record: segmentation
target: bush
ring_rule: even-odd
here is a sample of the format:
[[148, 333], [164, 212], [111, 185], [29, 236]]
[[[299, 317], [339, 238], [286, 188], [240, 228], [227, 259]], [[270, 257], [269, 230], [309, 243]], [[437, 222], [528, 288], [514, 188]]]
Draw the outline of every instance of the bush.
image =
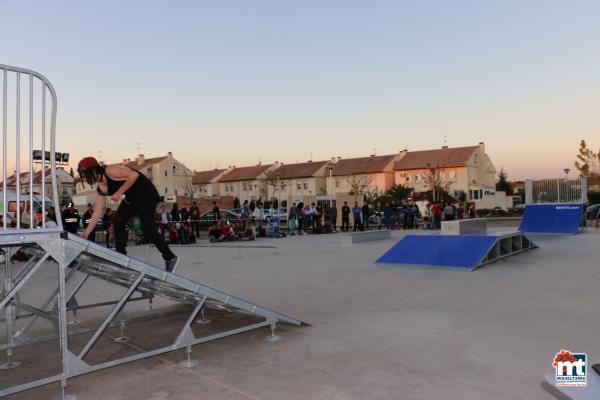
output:
[[477, 208], [476, 213], [478, 217], [482, 217], [487, 216], [491, 214], [491, 210], [487, 209], [478, 209]]

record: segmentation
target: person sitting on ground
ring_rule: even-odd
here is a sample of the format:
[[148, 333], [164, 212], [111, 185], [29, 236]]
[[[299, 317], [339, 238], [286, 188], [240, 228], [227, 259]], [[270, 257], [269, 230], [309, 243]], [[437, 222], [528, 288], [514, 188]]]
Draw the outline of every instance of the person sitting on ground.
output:
[[236, 240], [235, 233], [235, 232], [231, 226], [226, 222], [222, 220], [220, 222], [220, 228], [219, 228], [221, 235], [221, 241], [232, 241]]
[[217, 242], [221, 240], [221, 236], [222, 236], [217, 222], [214, 222], [209, 230], [209, 241], [212, 242]]
[[250, 241], [252, 241], [256, 239], [256, 232], [255, 228], [252, 223], [248, 221], [243, 232], [241, 240]]

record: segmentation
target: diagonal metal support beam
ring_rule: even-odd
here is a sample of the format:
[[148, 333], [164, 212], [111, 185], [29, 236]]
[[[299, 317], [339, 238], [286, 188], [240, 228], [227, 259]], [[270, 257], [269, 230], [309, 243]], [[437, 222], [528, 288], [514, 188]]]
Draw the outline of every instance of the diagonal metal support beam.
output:
[[49, 320], [54, 323], [58, 322], [58, 317], [54, 314], [37, 308], [27, 304], [19, 302], [15, 302], [16, 306], [30, 312], [35, 315]]
[[0, 309], [4, 308], [5, 306], [15, 295], [22, 287], [37, 271], [49, 257], [49, 253], [46, 253], [31, 269], [5, 296], [0, 303]]
[[[23, 334], [32, 326], [36, 319], [38, 315], [34, 315], [27, 323], [27, 324], [20, 329], [20, 330], [15, 333], [14, 337], [17, 338]], [[46, 309], [54, 299], [56, 299], [60, 289], [60, 285], [59, 284], [49, 297], [48, 296], [43, 304], [42, 309]], [[68, 282], [78, 269], [80, 265], [77, 265], [70, 270], [66, 277], [66, 282]]]
[[83, 359], [109, 324], [112, 320], [118, 313], [121, 309], [142, 280], [146, 274], [141, 273], [135, 281], [129, 288], [119, 301], [113, 308], [107, 317], [81, 352], [78, 356], [79, 359]]
[[179, 346], [187, 335], [191, 334], [193, 336], [192, 339], [195, 339], [191, 330], [190, 326], [201, 310], [207, 299], [205, 295], [199, 303], [196, 306], [180, 332], [174, 344], [175, 347]]

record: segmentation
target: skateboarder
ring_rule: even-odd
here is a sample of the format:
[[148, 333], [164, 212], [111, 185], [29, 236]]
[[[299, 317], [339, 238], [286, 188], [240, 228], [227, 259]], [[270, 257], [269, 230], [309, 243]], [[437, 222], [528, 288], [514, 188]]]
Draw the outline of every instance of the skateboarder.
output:
[[90, 185], [96, 185], [97, 197], [91, 219], [82, 236], [86, 239], [95, 227], [104, 210], [106, 202], [105, 197], [109, 196], [114, 201], [121, 202], [112, 220], [116, 251], [126, 255], [127, 234], [125, 225], [134, 215], [138, 215], [145, 238], [151, 242], [160, 251], [165, 262], [167, 272], [172, 272], [177, 264], [178, 258], [169, 248], [162, 237], [158, 233], [154, 225], [154, 217], [157, 203], [161, 200], [154, 185], [142, 174], [137, 171], [122, 165], [112, 165], [108, 166], [100, 165], [94, 157], [85, 157], [78, 163], [78, 172], [83, 185], [84, 180]]

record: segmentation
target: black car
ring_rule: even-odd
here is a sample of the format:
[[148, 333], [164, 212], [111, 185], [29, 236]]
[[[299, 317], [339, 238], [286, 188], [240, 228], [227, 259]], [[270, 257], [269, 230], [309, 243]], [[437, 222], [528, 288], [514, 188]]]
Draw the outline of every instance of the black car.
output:
[[[214, 214], [212, 210], [199, 215], [200, 225], [200, 230], [208, 230], [212, 225], [215, 222], [214, 218]], [[220, 215], [221, 219], [227, 222], [233, 223], [240, 220], [240, 216], [233, 212], [226, 210], [221, 210]]]

